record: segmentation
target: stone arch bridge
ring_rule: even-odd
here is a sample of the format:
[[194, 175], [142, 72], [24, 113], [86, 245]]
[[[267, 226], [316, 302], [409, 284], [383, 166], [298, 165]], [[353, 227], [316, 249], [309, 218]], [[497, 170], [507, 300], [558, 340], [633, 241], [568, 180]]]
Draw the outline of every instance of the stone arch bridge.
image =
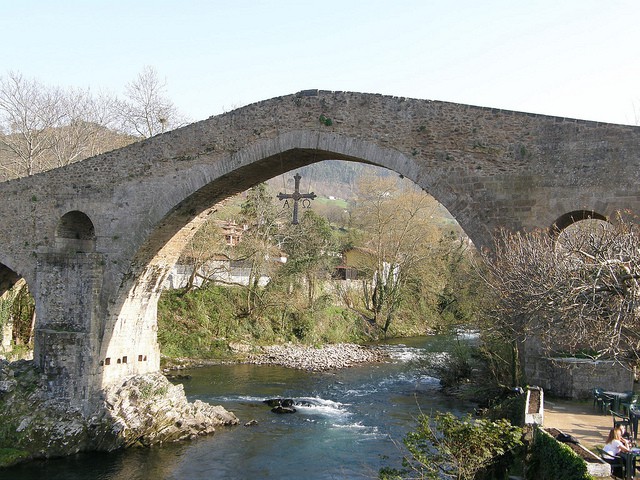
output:
[[620, 208], [640, 211], [640, 128], [440, 102], [368, 94], [311, 90], [256, 103], [63, 168], [0, 184], [2, 227], [0, 231], [0, 294], [22, 276], [36, 299], [35, 362], [44, 370], [52, 396], [89, 412], [105, 387], [133, 374], [159, 370], [159, 352], [156, 340], [156, 307], [163, 280], [186, 244], [219, 201], [277, 175], [322, 160], [335, 159], [357, 161], [386, 167], [408, 178], [434, 196], [450, 211], [477, 246], [490, 246], [492, 232], [500, 226], [516, 229], [567, 225], [570, 219], [593, 215], [605, 218]]

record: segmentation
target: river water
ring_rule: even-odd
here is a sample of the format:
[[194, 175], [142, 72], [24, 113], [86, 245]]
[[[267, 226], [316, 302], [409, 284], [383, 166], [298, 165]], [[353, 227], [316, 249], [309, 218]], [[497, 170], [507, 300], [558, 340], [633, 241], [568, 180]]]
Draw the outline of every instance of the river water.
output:
[[[464, 413], [473, 407], [443, 395], [439, 392], [439, 381], [425, 373], [424, 358], [450, 349], [454, 339], [435, 336], [399, 340], [383, 344], [392, 359], [387, 363], [365, 365], [327, 373], [309, 373], [275, 366], [229, 365], [200, 368], [181, 372], [192, 376], [183, 383], [190, 401], [197, 399], [222, 406], [238, 415], [240, 426], [218, 428], [214, 435], [183, 443], [108, 453], [81, 454], [70, 458], [35, 462], [0, 471], [0, 479], [23, 480], [100, 480], [319, 479], [359, 479], [376, 478], [382, 466], [398, 467], [402, 453], [399, 445], [407, 431], [412, 429], [419, 414], [438, 410]], [[274, 414], [263, 401], [275, 397], [291, 398], [298, 403], [295, 414]], [[252, 420], [258, 422], [251, 426], [243, 425]]]

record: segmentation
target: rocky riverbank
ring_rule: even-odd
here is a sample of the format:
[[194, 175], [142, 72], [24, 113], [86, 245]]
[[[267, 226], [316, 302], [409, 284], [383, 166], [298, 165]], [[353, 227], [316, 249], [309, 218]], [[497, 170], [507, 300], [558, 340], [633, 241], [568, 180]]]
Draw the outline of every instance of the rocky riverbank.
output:
[[93, 414], [86, 416], [66, 405], [50, 400], [46, 390], [46, 379], [30, 361], [21, 361], [10, 363], [0, 360], [0, 466], [4, 466], [2, 457], [21, 460], [71, 455], [81, 451], [110, 450], [137, 445], [150, 445], [181, 440], [211, 433], [219, 426], [237, 424], [239, 419], [220, 406], [213, 406], [200, 401], [188, 402], [181, 385], [172, 385], [161, 373], [128, 377], [122, 384], [113, 386], [105, 391], [104, 400], [96, 406]]
[[260, 351], [249, 354], [246, 361], [252, 364], [261, 364], [278, 365], [286, 367], [311, 371], [324, 371], [345, 368], [364, 363], [372, 363], [385, 361], [387, 357], [380, 349], [373, 347], [365, 347], [360, 345], [343, 343], [325, 345], [319, 348], [292, 344], [261, 347]]
[[[192, 438], [213, 433], [218, 426], [238, 424], [237, 417], [220, 406], [213, 406], [200, 401], [188, 402], [181, 384], [174, 385], [161, 373], [133, 376], [105, 390], [103, 399], [90, 416], [48, 398], [45, 378], [31, 361], [8, 362], [0, 359], [0, 467], [24, 460], [71, 455], [83, 451], [107, 451], [139, 445], [146, 446]], [[350, 367], [360, 364], [386, 361], [387, 357], [379, 348], [342, 343], [315, 347], [292, 344], [257, 347], [246, 344], [231, 344], [230, 349], [237, 357], [236, 361], [213, 361], [185, 360], [171, 365], [169, 369], [183, 368], [216, 363], [243, 363], [276, 365], [316, 372]]]
[[221, 360], [182, 358], [165, 359], [165, 365], [162, 371], [171, 379], [181, 380], [183, 376], [175, 372], [184, 369], [210, 366], [214, 365], [246, 363], [260, 365], [275, 365], [316, 372], [346, 368], [365, 363], [378, 363], [388, 360], [388, 355], [380, 348], [347, 343], [329, 344], [319, 347], [314, 347], [290, 343], [288, 344], [265, 346], [255, 346], [248, 343], [239, 343], [233, 342], [228, 345], [233, 357]]

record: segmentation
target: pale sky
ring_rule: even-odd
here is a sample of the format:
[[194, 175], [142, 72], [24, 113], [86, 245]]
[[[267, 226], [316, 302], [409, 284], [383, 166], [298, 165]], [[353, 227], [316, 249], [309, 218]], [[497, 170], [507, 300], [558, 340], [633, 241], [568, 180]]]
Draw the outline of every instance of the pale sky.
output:
[[325, 0], [0, 0], [0, 76], [12, 70], [52, 85], [82, 87], [122, 94], [125, 84], [135, 78], [145, 65], [153, 66], [167, 83], [168, 95], [182, 113], [196, 121], [257, 101], [308, 89], [343, 90], [437, 100], [607, 122], [637, 124], [640, 111], [640, 0]]

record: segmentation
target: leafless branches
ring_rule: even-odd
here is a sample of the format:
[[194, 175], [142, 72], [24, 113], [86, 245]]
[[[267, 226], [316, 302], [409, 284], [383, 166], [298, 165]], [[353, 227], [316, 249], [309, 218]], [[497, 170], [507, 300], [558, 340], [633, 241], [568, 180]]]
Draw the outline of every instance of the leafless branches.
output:
[[578, 223], [555, 237], [544, 231], [525, 233], [499, 232], [496, 238], [495, 252], [485, 255], [490, 272], [487, 279], [499, 297], [499, 306], [496, 316], [498, 328], [515, 340], [536, 337], [548, 353], [584, 353], [592, 356], [628, 360], [640, 359], [639, 311], [640, 245], [638, 226], [631, 217], [619, 214], [611, 223], [590, 220]]
[[88, 89], [64, 88], [47, 85], [37, 80], [25, 78], [21, 73], [12, 72], [0, 77], [0, 180], [32, 175], [42, 171], [63, 166], [123, 146], [140, 138], [146, 138], [177, 127], [186, 123], [166, 94], [166, 83], [160, 80], [153, 67], [145, 67], [138, 77], [126, 86], [124, 99], [118, 99], [115, 95], [102, 93], [96, 95]]
[[24, 175], [31, 175], [36, 172], [38, 163], [45, 154], [50, 150], [53, 143], [52, 133], [54, 127], [60, 124], [62, 116], [62, 92], [58, 89], [45, 87], [37, 81], [25, 79], [20, 73], [11, 72], [4, 78], [0, 78], [0, 127], [2, 135], [0, 141], [17, 159], [17, 164], [13, 167]]
[[353, 214], [353, 226], [368, 234], [362, 240], [365, 247], [357, 258], [356, 265], [363, 282], [363, 301], [365, 309], [372, 315], [371, 322], [380, 326], [383, 332], [387, 332], [403, 298], [403, 290], [409, 279], [427, 271], [429, 266], [434, 260], [434, 253], [442, 233], [432, 220], [437, 205], [435, 200], [423, 192], [412, 189], [404, 189], [393, 179], [373, 177], [363, 179], [359, 185], [359, 198]]
[[166, 81], [160, 79], [155, 69], [150, 66], [145, 66], [142, 71], [135, 80], [127, 84], [125, 88], [125, 99], [118, 102], [118, 113], [123, 129], [128, 133], [145, 138], [173, 129], [185, 123], [184, 119], [179, 115], [177, 109], [166, 93]]

